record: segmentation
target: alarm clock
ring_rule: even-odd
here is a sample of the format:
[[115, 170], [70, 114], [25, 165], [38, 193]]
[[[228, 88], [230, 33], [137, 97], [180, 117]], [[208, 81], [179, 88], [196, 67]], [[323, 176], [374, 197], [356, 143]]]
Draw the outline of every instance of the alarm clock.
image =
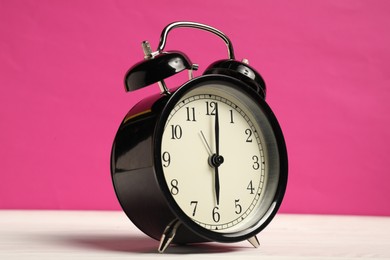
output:
[[[288, 170], [287, 151], [282, 131], [274, 114], [265, 101], [266, 87], [263, 78], [246, 60], [239, 61], [235, 59], [232, 43], [224, 33], [208, 25], [192, 22], [173, 22], [163, 29], [157, 50], [153, 51], [148, 42], [142, 42], [145, 59], [130, 68], [125, 76], [125, 89], [129, 92], [151, 85], [159, 86], [159, 90], [145, 97], [128, 111], [120, 125], [113, 143], [111, 155], [111, 175], [116, 195], [123, 210], [136, 227], [152, 238], [160, 241], [158, 252], [164, 252], [171, 243], [182, 244], [214, 241], [224, 243], [237, 242], [247, 240], [255, 247], [260, 246], [256, 235], [269, 224], [279, 209], [286, 190]], [[181, 52], [164, 50], [169, 32], [178, 27], [184, 27], [210, 32], [223, 40], [227, 48], [229, 58], [216, 61], [207, 67], [202, 76], [194, 77], [192, 71], [198, 69], [198, 65], [192, 63], [187, 55]], [[164, 79], [184, 71], [189, 72], [189, 80], [178, 87], [168, 87]]]

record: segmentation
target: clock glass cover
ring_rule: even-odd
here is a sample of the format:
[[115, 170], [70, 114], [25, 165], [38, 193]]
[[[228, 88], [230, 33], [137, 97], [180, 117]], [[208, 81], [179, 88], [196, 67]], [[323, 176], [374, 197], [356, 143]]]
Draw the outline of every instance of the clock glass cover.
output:
[[279, 178], [279, 162], [277, 142], [265, 108], [248, 92], [237, 86], [235, 81], [229, 78], [223, 78], [214, 80], [199, 80], [190, 82], [175, 94], [162, 117], [165, 122], [161, 138], [161, 147], [159, 156], [166, 192], [174, 207], [183, 214], [184, 218], [207, 230], [220, 233], [232, 233], [245, 230], [249, 232], [257, 228], [262, 224], [260, 220], [274, 208], [274, 199]]

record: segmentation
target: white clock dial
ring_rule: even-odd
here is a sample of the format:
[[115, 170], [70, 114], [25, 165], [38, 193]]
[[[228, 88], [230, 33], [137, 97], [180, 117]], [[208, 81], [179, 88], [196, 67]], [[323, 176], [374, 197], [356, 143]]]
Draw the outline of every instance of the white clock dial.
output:
[[221, 91], [216, 91], [212, 88], [201, 88], [188, 93], [177, 102], [167, 119], [161, 143], [161, 161], [166, 183], [174, 200], [186, 215], [199, 225], [207, 229], [219, 232], [230, 232], [234, 231], [251, 219], [261, 203], [267, 182], [267, 167], [266, 152], [263, 146], [261, 127], [245, 101]]

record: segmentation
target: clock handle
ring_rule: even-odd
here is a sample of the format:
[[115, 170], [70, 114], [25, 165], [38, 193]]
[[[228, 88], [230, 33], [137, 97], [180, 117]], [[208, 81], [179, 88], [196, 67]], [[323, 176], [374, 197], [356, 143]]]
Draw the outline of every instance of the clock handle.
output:
[[225, 43], [227, 47], [228, 51], [228, 55], [229, 59], [235, 59], [234, 51], [233, 48], [232, 44], [230, 40], [224, 33], [217, 29], [213, 27], [203, 24], [194, 22], [184, 21], [180, 21], [178, 22], [174, 22], [166, 26], [163, 30], [161, 34], [159, 45], [156, 52], [152, 53], [152, 56], [154, 56], [161, 53], [165, 47], [167, 40], [168, 33], [172, 30], [172, 29], [181, 27], [194, 28], [207, 31], [212, 33], [220, 37]]

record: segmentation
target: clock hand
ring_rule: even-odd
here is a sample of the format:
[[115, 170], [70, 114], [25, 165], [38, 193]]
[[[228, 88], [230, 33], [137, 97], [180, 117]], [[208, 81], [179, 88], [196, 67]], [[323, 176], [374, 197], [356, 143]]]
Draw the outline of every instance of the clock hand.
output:
[[216, 201], [217, 205], [219, 205], [219, 199], [220, 189], [219, 178], [219, 174], [218, 167], [215, 167], [215, 185]]
[[[212, 156], [212, 161], [214, 161], [215, 175], [215, 185], [216, 201], [218, 206], [219, 204], [220, 187], [219, 180], [219, 172], [218, 168], [220, 164], [217, 164], [218, 158], [220, 157], [219, 154], [219, 121], [218, 104], [219, 103], [215, 102], [215, 140], [216, 150], [216, 154]], [[214, 160], [213, 158], [214, 156]]]
[[218, 107], [216, 102], [215, 123], [215, 137], [216, 149], [216, 153], [212, 155], [212, 156], [210, 159], [210, 163], [213, 167], [218, 168], [224, 161], [224, 160], [223, 156], [219, 154], [219, 120]]
[[209, 162], [210, 166], [214, 167], [215, 175], [215, 187], [217, 204], [218, 206], [219, 202], [219, 189], [220, 191], [219, 182], [219, 172], [218, 167], [223, 161], [223, 157], [221, 156], [216, 156], [216, 154], [212, 154], [211, 148], [210, 147], [204, 135], [202, 129], [200, 132], [200, 136], [210, 156], [209, 158]]
[[218, 167], [224, 162], [224, 160], [223, 156], [219, 155], [219, 123], [218, 106], [216, 102], [215, 105], [215, 137], [216, 153], [213, 154], [209, 145], [204, 135], [202, 129], [200, 132], [200, 136], [210, 156], [209, 159], [209, 165], [214, 168], [214, 186], [216, 198], [216, 202], [218, 206], [219, 204], [220, 188], [219, 175], [219, 171]]
[[200, 132], [200, 136], [205, 146], [207, 151], [209, 154], [209, 156], [212, 156], [212, 152], [210, 147], [204, 135], [202, 129]]

